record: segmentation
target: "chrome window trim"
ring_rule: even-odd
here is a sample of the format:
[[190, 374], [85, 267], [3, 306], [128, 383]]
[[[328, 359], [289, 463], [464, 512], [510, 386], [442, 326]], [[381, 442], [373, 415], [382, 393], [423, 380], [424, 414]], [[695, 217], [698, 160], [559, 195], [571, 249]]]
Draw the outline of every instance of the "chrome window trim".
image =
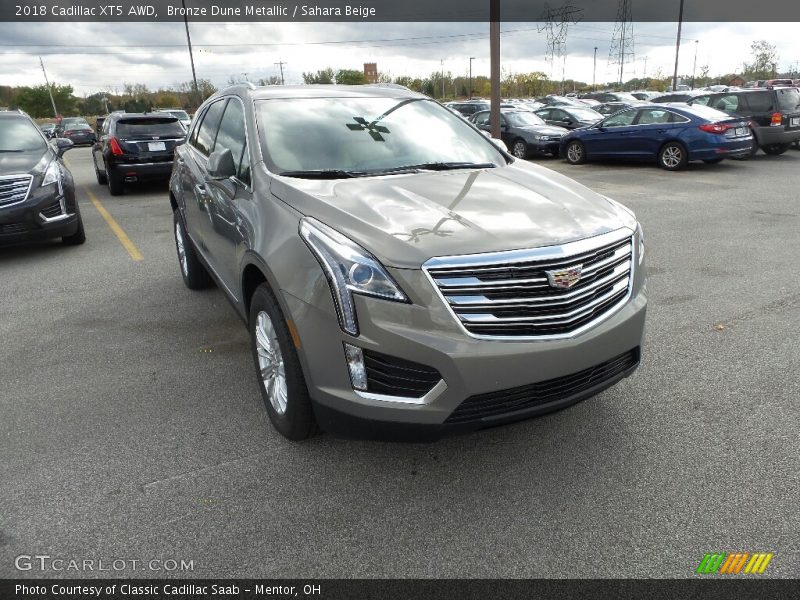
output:
[[[509, 342], [531, 342], [573, 339], [612, 317], [632, 298], [636, 267], [634, 251], [635, 231], [626, 226], [607, 233], [563, 244], [526, 249], [444, 257], [434, 257], [422, 264], [422, 271], [436, 294], [456, 322], [462, 333], [473, 339]], [[465, 326], [434, 280], [428, 269], [443, 268], [478, 267], [501, 263], [508, 264], [531, 261], [543, 261], [567, 258], [600, 248], [629, 238], [631, 246], [629, 278], [626, 295], [599, 317], [568, 333], [522, 336], [483, 335], [470, 332]]]
[[8, 207], [15, 206], [24, 202], [29, 198], [31, 192], [33, 181], [33, 176], [24, 172], [23, 174], [5, 175], [0, 176], [0, 181], [16, 179], [22, 180], [26, 178], [28, 179], [28, 186], [24, 196], [21, 200], [5, 203], [0, 203], [0, 210]]
[[392, 396], [391, 395], [379, 394], [357, 390], [353, 390], [358, 397], [368, 400], [379, 402], [405, 404], [425, 405], [430, 403], [441, 395], [447, 389], [447, 385], [444, 379], [440, 379], [438, 383], [428, 392], [424, 395], [420, 397]]

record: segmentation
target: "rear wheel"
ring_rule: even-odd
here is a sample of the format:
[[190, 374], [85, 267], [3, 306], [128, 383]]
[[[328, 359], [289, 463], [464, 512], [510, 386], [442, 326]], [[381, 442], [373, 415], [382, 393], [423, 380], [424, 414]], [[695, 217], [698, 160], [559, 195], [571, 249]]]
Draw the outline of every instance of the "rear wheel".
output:
[[124, 187], [123, 182], [121, 177], [108, 168], [108, 165], [106, 165], [106, 176], [109, 193], [113, 196], [117, 196], [122, 195], [124, 191]]
[[659, 150], [658, 159], [659, 165], [666, 170], [674, 171], [682, 169], [688, 163], [688, 155], [683, 145], [677, 142], [668, 142]]
[[94, 168], [96, 177], [98, 184], [102, 185], [106, 185], [107, 183], [107, 177], [105, 173], [101, 173], [98, 168], [96, 162], [95, 163], [93, 159]]
[[579, 141], [570, 141], [566, 148], [565, 155], [567, 161], [571, 164], [576, 165], [583, 164], [585, 161], [585, 149], [583, 144]]
[[212, 280], [208, 272], [200, 261], [197, 255], [190, 238], [187, 234], [178, 210], [174, 210], [174, 228], [176, 247], [181, 274], [185, 284], [189, 289], [196, 290], [202, 289], [211, 286]]
[[786, 152], [790, 148], [791, 144], [787, 143], [782, 144], [771, 144], [763, 146], [762, 149], [766, 154], [771, 155], [780, 155]]
[[252, 295], [249, 316], [249, 325], [252, 351], [262, 397], [269, 417], [273, 425], [282, 435], [291, 440], [301, 440], [315, 435], [317, 428], [311, 402], [296, 350], [286, 321], [279, 306], [268, 285], [263, 282]]
[[512, 143], [512, 151], [513, 155], [517, 158], [522, 159], [526, 158], [528, 152], [527, 143], [523, 139], [519, 138]]

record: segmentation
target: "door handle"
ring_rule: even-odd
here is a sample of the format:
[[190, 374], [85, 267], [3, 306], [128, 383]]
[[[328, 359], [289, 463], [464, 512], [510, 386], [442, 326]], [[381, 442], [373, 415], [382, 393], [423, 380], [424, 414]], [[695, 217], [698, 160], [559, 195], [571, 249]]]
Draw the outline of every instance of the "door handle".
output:
[[208, 194], [206, 187], [204, 184], [196, 184], [194, 187], [195, 191], [198, 195], [205, 196]]
[[177, 158], [176, 161], [179, 165], [184, 165], [185, 163], [184, 159], [180, 158]]

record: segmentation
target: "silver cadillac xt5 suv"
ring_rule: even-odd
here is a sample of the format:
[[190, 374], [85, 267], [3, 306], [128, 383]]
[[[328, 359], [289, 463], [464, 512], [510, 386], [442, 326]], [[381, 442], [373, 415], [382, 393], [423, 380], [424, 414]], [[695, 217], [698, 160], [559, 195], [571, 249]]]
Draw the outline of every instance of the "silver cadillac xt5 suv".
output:
[[217, 93], [202, 105], [183, 145], [178, 147], [170, 185], [177, 253], [184, 282], [194, 290], [215, 283], [224, 291], [249, 329], [253, 360], [267, 412], [275, 428], [289, 439], [303, 439], [320, 428], [344, 436], [433, 440], [445, 434], [496, 425], [559, 409], [598, 393], [631, 374], [639, 364], [646, 308], [643, 232], [630, 209], [550, 170], [511, 157], [474, 127], [429, 98], [395, 86], [238, 86]]

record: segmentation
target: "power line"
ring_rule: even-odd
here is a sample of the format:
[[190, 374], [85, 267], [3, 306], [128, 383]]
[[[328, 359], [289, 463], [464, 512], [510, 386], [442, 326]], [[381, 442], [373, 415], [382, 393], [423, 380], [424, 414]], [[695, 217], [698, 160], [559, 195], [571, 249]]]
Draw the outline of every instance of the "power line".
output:
[[631, 0], [620, 0], [618, 8], [617, 18], [609, 54], [609, 65], [614, 65], [619, 64], [619, 84], [622, 88], [623, 80], [624, 66], [629, 56], [631, 61], [635, 60], [634, 50]]

